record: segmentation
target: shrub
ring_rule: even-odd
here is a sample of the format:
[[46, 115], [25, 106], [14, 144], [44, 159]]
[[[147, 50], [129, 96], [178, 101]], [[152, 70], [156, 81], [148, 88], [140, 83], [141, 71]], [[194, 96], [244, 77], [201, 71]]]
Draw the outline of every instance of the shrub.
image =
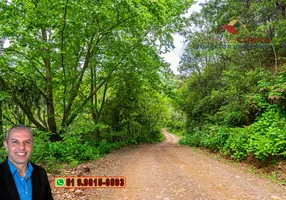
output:
[[198, 147], [203, 146], [208, 148], [214, 151], [219, 151], [224, 154], [232, 157], [237, 160], [242, 160], [246, 158], [248, 154], [252, 153], [260, 160], [264, 160], [269, 157], [278, 156], [282, 156], [286, 157], [286, 119], [285, 114], [278, 112], [272, 109], [263, 114], [257, 121], [248, 127], [244, 128], [232, 128], [211, 126], [208, 130], [202, 130], [204, 131], [197, 130], [191, 133], [185, 135], [180, 141], [181, 145], [182, 144]]
[[63, 162], [69, 162], [78, 161], [78, 162], [95, 159], [99, 157], [100, 153], [98, 148], [92, 146], [87, 142], [83, 142], [80, 136], [73, 135], [65, 133], [61, 136], [63, 137], [62, 141], [52, 142], [49, 139], [49, 133], [41, 132], [38, 131], [35, 135], [35, 145], [32, 157], [33, 162], [53, 163], [55, 160]]
[[229, 137], [226, 141], [223, 148], [223, 153], [232, 157], [237, 160], [242, 160], [246, 158], [247, 156], [247, 152], [249, 140], [249, 133], [247, 129], [245, 128], [233, 128], [229, 130], [231, 130], [231, 133]]
[[188, 134], [179, 141], [180, 144], [188, 145], [191, 146], [198, 147], [202, 146], [205, 139], [206, 135], [205, 133], [201, 131], [198, 131], [192, 134]]
[[204, 146], [209, 148], [214, 151], [223, 150], [224, 145], [225, 143], [228, 139], [230, 135], [230, 133], [229, 128], [222, 127], [216, 128], [218, 127], [211, 127], [210, 130], [211, 128], [210, 134], [206, 136], [206, 137], [203, 143]]
[[249, 127], [249, 130], [252, 134], [250, 138], [248, 151], [254, 153], [258, 159], [263, 160], [270, 156], [281, 156], [279, 155], [286, 156], [286, 121], [285, 114], [283, 115], [282, 113], [276, 112], [272, 109], [264, 113], [260, 119]]

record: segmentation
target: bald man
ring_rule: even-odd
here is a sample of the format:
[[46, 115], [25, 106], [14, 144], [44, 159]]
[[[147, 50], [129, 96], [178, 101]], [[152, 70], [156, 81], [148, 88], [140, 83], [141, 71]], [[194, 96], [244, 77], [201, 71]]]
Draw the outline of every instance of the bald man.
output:
[[0, 199], [3, 200], [53, 200], [50, 186], [47, 175], [45, 169], [41, 167], [30, 162], [29, 160], [31, 156], [34, 145], [33, 135], [31, 130], [26, 126], [22, 125], [18, 125], [11, 128], [8, 132], [5, 139], [4, 144], [5, 147], [8, 152], [8, 156], [6, 160], [0, 164]]

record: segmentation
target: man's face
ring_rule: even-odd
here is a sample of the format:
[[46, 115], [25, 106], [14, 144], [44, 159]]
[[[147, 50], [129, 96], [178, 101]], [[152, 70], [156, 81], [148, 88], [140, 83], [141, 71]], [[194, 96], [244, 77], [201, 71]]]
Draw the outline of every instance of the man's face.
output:
[[34, 145], [31, 133], [28, 130], [24, 129], [14, 129], [10, 134], [9, 138], [8, 139], [4, 141], [4, 145], [7, 151], [8, 151], [8, 155], [9, 159], [16, 167], [27, 163], [31, 155], [33, 149], [33, 145]]

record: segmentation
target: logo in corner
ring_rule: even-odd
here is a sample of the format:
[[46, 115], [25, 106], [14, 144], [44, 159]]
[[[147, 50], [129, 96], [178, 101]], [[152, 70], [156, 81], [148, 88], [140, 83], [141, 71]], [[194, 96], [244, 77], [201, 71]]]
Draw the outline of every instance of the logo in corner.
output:
[[[221, 26], [217, 32], [217, 33], [221, 33], [224, 29], [225, 30], [229, 33], [234, 35], [239, 34], [238, 26], [244, 28], [248, 33], [248, 31], [245, 24], [244, 24], [239, 20], [233, 20], [228, 23], [228, 24]], [[237, 40], [240, 43], [271, 43], [271, 39], [268, 36], [264, 38], [262, 37], [258, 37], [260, 38], [250, 36], [248, 37], [243, 37], [245, 38], [238, 37]]]

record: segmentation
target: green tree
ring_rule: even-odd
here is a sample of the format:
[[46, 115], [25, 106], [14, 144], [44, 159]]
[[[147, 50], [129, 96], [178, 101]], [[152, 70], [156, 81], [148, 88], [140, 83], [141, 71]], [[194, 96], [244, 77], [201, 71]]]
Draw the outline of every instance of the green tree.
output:
[[[58, 139], [61, 132], [65, 130], [87, 111], [92, 115], [94, 123], [98, 123], [106, 100], [107, 89], [114, 86], [108, 83], [117, 78], [120, 71], [124, 71], [126, 65], [132, 57], [138, 57], [142, 62], [146, 59], [144, 51], [150, 47], [154, 48], [159, 41], [161, 48], [157, 49], [157, 54], [166, 47], [171, 46], [172, 40], [171, 33], [180, 28], [182, 17], [178, 16], [185, 12], [192, 2], [188, 0], [174, 1], [136, 1], [126, 0], [118, 2], [108, 1], [92, 1], [88, 0], [80, 1], [67, 0], [63, 1], [24, 1], [16, 0], [9, 3], [1, 1], [1, 26], [0, 37], [8, 39], [11, 45], [3, 50], [1, 60], [6, 64], [1, 66], [0, 78], [5, 91], [9, 94], [15, 106], [21, 109], [31, 124], [40, 129], [55, 133], [54, 139]], [[148, 71], [148, 65], [138, 66], [143, 73]], [[159, 65], [157, 58], [151, 66]]]
[[238, 160], [244, 159], [249, 155], [255, 155], [258, 159], [265, 160], [271, 157], [281, 157], [285, 155], [285, 129], [282, 124], [285, 120], [284, 95], [285, 64], [285, 37], [282, 33], [285, 28], [285, 1], [243, 1], [227, 0], [225, 1], [209, 1], [203, 5], [201, 12], [192, 14], [186, 28], [182, 33], [186, 36], [186, 45], [180, 65], [181, 77], [182, 82], [179, 86], [177, 101], [181, 108], [187, 115], [186, 128], [186, 135], [181, 142], [185, 144], [196, 146], [205, 146], [215, 151], [219, 151]]

